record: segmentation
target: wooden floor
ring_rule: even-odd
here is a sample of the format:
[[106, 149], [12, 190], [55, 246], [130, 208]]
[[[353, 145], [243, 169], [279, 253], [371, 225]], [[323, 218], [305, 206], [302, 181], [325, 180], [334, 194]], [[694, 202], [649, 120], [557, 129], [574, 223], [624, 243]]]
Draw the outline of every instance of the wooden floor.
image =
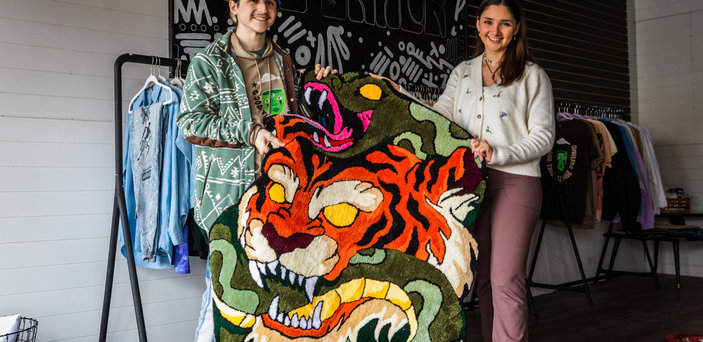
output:
[[[594, 305], [589, 307], [585, 294], [581, 292], [558, 291], [535, 297], [535, 305], [539, 319], [531, 319], [529, 323], [529, 341], [534, 342], [566, 341], [571, 342], [586, 341], [613, 342], [617, 341], [628, 342], [665, 342], [667, 334], [676, 333], [703, 334], [703, 277], [682, 277], [681, 288], [677, 289], [674, 276], [666, 275], [658, 275], [659, 289], [656, 288], [652, 278], [621, 275], [591, 286]], [[483, 340], [480, 336], [480, 318], [478, 307], [468, 311], [468, 335], [465, 341], [478, 342]]]

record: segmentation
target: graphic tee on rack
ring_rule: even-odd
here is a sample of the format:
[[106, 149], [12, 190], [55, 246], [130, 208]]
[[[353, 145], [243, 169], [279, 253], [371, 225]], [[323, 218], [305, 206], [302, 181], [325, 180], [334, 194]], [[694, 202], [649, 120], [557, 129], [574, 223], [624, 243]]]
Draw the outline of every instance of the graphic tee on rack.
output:
[[560, 190], [568, 218], [570, 223], [582, 223], [585, 215], [586, 193], [588, 186], [588, 179], [591, 174], [591, 161], [599, 156], [594, 141], [591, 130], [586, 122], [579, 120], [571, 120], [569, 121], [557, 122], [556, 127], [555, 144], [551, 152], [542, 157], [540, 164], [542, 175], [543, 205], [540, 217], [544, 219], [563, 219], [558, 196], [552, 195], [550, 203], [547, 203], [554, 179]]

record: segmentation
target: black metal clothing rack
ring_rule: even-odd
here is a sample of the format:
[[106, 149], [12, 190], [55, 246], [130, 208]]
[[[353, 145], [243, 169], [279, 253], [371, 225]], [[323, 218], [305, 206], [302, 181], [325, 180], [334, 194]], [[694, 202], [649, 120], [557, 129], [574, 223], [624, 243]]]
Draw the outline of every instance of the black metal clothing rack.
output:
[[126, 63], [131, 63], [164, 66], [169, 66], [173, 68], [181, 67], [181, 63], [178, 59], [134, 54], [121, 54], [114, 63], [114, 110], [115, 148], [115, 187], [112, 219], [108, 257], [104, 295], [99, 340], [101, 342], [106, 340], [114, 273], [115, 261], [118, 239], [119, 223], [121, 219], [132, 295], [140, 342], [146, 342], [147, 338], [141, 299], [130, 230], [127, 214], [122, 175], [122, 167], [123, 150], [122, 141], [123, 137], [122, 120], [122, 66]]
[[[585, 274], [583, 266], [574, 235], [572, 226], [569, 220], [561, 191], [559, 187], [556, 177], [550, 177], [551, 183], [546, 203], [543, 203], [543, 208], [550, 208], [551, 202], [554, 198], [555, 191], [561, 213], [562, 219], [566, 225], [569, 235], [571, 244], [578, 266], [581, 279], [560, 284], [548, 284], [533, 281], [534, 273], [545, 229], [547, 222], [547, 218], [542, 218], [542, 223], [539, 232], [527, 280], [527, 284], [529, 307], [532, 308], [531, 315], [537, 319], [537, 315], [530, 288], [535, 287], [559, 290], [585, 292], [589, 306], [593, 306], [593, 302], [588, 283], [592, 279], [588, 279]], [[579, 108], [580, 104], [562, 101], [555, 104], [557, 111], [561, 111], [570, 107]], [[552, 158], [552, 169], [557, 171], [556, 158]]]
[[[562, 194], [555, 177], [551, 177], [552, 183], [544, 207], [549, 208], [555, 192], [561, 211], [563, 220], [567, 227], [573, 251], [576, 259], [580, 274], [581, 279], [560, 284], [550, 284], [535, 282], [533, 280], [534, 273], [547, 221], [547, 218], [541, 218], [542, 222], [531, 263], [529, 274], [527, 280], [528, 297], [529, 305], [532, 309], [531, 315], [537, 319], [537, 315], [530, 288], [535, 287], [559, 290], [585, 292], [589, 306], [593, 306], [593, 302], [588, 283], [589, 279], [586, 277], [576, 242], [571, 223], [570, 224], [564, 203]], [[553, 158], [551, 162], [556, 163], [556, 158]], [[553, 169], [556, 170], [556, 164]]]
[[[601, 256], [601, 260], [595, 277], [586, 278], [581, 259], [578, 250], [574, 235], [572, 226], [569, 221], [563, 200], [563, 196], [557, 182], [556, 178], [551, 177], [552, 181], [549, 192], [547, 201], [544, 205], [548, 208], [553, 198], [554, 191], [556, 193], [563, 219], [567, 227], [571, 243], [578, 265], [581, 279], [560, 284], [547, 284], [535, 282], [532, 280], [547, 220], [543, 218], [540, 229], [527, 281], [529, 291], [531, 287], [536, 287], [552, 289], [583, 292], [586, 294], [589, 305], [593, 306], [593, 303], [588, 283], [592, 281], [597, 282], [600, 274], [605, 271], [601, 268], [603, 256]], [[558, 112], [570, 112], [574, 114], [583, 115], [594, 118], [619, 119], [630, 121], [630, 115], [625, 109], [568, 101], [555, 101], [555, 107]], [[535, 318], [538, 317], [534, 308], [534, 303], [529, 303], [533, 309], [532, 314]], [[527, 298], [532, 301], [532, 296], [530, 293]], [[612, 222], [609, 228], [609, 234], [612, 228]], [[551, 161], [556, 164], [556, 157]], [[608, 239], [605, 243], [605, 248], [607, 248]], [[556, 169], [556, 165], [553, 165], [553, 169]]]

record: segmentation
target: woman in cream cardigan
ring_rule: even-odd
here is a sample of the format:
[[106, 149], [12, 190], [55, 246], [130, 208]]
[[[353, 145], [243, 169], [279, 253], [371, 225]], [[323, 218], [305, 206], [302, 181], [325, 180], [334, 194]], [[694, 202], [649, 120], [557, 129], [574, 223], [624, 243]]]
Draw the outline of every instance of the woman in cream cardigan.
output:
[[527, 341], [527, 321], [526, 262], [531, 240], [541, 210], [540, 158], [552, 149], [555, 126], [551, 82], [544, 71], [530, 59], [526, 38], [526, 27], [519, 4], [513, 0], [485, 0], [478, 8], [476, 26], [478, 37], [473, 59], [463, 62], [454, 69], [443, 94], [433, 108], [465, 128], [476, 138], [471, 143], [472, 150], [486, 163], [488, 180], [482, 211], [476, 229], [479, 252], [477, 266], [477, 288], [484, 341]]
[[[552, 90], [550, 81], [545, 72], [530, 57], [521, 7], [516, 0], [484, 0], [478, 8], [476, 26], [478, 38], [473, 58], [459, 64], [451, 73], [445, 90], [432, 108], [469, 131], [475, 138], [471, 142], [471, 148], [486, 164], [488, 181], [481, 214], [476, 229], [479, 250], [477, 272], [477, 288], [484, 341], [527, 341], [527, 321], [526, 262], [531, 240], [541, 210], [540, 158], [552, 149], [555, 127]], [[404, 93], [398, 85], [389, 80], [394, 87]]]

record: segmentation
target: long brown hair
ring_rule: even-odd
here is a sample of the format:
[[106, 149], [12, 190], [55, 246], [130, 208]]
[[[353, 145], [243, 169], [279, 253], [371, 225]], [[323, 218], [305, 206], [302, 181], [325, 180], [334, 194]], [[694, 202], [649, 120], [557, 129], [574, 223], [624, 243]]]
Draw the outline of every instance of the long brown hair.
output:
[[[527, 29], [523, 13], [522, 8], [517, 0], [484, 0], [478, 8], [476, 16], [476, 20], [478, 21], [483, 12], [490, 6], [495, 5], [501, 5], [507, 7], [519, 25], [519, 29], [514, 41], [509, 44], [502, 61], [500, 70], [501, 86], [507, 86], [521, 78], [524, 72], [525, 66], [527, 62], [534, 62], [530, 54], [526, 34]], [[481, 55], [485, 52], [485, 47], [478, 33], [473, 58]]]

